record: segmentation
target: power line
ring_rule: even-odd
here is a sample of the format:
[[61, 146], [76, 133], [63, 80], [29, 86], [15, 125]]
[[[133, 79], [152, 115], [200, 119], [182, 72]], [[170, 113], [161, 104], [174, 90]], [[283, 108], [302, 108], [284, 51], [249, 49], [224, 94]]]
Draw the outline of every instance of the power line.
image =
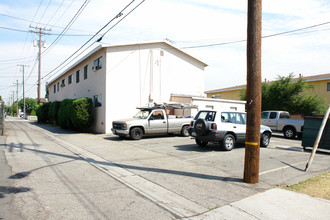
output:
[[43, 53], [46, 53], [51, 50], [62, 37], [64, 33], [68, 30], [69, 30], [72, 25], [80, 15], [82, 12], [86, 7], [90, 1], [91, 0], [85, 0], [85, 1], [79, 9], [74, 16], [67, 25], [61, 33], [52, 43]]
[[[306, 27], [293, 30], [282, 32], [274, 34], [262, 36], [262, 38], [268, 38], [283, 35], [292, 33], [296, 32], [313, 28], [325, 25], [330, 24], [330, 22], [324, 22], [326, 23], [322, 23]], [[196, 48], [209, 47], [220, 46], [230, 44], [232, 44], [246, 42], [246, 40], [238, 40], [236, 41], [232, 41], [220, 43], [211, 44], [201, 45], [192, 46], [186, 47], [182, 47], [182, 49], [191, 49]]]
[[[30, 23], [30, 25], [35, 24], [33, 23], [38, 23], [31, 20], [24, 19], [13, 16], [0, 13], [0, 16], [8, 17], [14, 19]], [[39, 25], [49, 26], [52, 27], [62, 29], [66, 28], [65, 27], [53, 25], [49, 25], [45, 23], [41, 23], [40, 21]], [[82, 32], [90, 32], [88, 31], [76, 29], [70, 29], [72, 30]], [[60, 15], [60, 18], [63, 17], [63, 13], [61, 17]], [[57, 23], [56, 21], [55, 23]]]
[[[73, 37], [82, 36], [94, 36], [91, 34], [87, 35], [75, 34], [49, 34], [47, 35], [60, 36], [58, 35], [67, 36], [75, 36]], [[6, 27], [0, 26], [0, 29], [4, 29], [7, 30], [20, 32], [29, 33], [30, 31], [23, 30], [17, 29]]]
[[[43, 79], [48, 76], [49, 76], [48, 78], [52, 76], [69, 64], [67, 64], [55, 73], [53, 75], [52, 73], [58, 69], [69, 60], [85, 46], [96, 36], [104, 29], [113, 21], [118, 18], [122, 16], [124, 11], [136, 0], [133, 0], [127, 5], [113, 18], [105, 25], [98, 31], [95, 33], [93, 37], [92, 37], [86, 42], [77, 50], [59, 65], [54, 69], [44, 76]], [[126, 15], [118, 22], [114, 25], [108, 30], [96, 41], [97, 42], [101, 41], [104, 35], [121, 21], [128, 15], [144, 2], [146, 0], [144, 0], [141, 2], [135, 7]], [[94, 41], [93, 43], [78, 55], [78, 56], [81, 54], [93, 45], [95, 43]], [[76, 55], [75, 59], [77, 57]]]

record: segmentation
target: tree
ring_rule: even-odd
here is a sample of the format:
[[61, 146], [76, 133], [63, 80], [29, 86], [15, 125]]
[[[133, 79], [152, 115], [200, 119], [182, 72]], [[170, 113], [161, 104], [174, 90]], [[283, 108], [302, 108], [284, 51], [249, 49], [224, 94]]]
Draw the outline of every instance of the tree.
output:
[[[277, 80], [272, 82], [262, 82], [262, 110], [284, 110], [294, 114], [312, 115], [319, 114], [324, 114], [327, 108], [327, 106], [324, 100], [316, 95], [306, 95], [311, 93], [309, 92], [315, 88], [311, 85], [308, 85], [301, 77], [297, 81], [293, 80], [294, 75], [292, 72], [288, 77], [278, 76]], [[246, 100], [246, 89], [242, 90], [240, 95], [242, 100]]]
[[[38, 106], [38, 105], [35, 99], [31, 98], [25, 98], [25, 104], [26, 114], [29, 115], [31, 114], [32, 110], [36, 110]], [[23, 112], [24, 110], [24, 101], [22, 98], [18, 103], [19, 107]]]

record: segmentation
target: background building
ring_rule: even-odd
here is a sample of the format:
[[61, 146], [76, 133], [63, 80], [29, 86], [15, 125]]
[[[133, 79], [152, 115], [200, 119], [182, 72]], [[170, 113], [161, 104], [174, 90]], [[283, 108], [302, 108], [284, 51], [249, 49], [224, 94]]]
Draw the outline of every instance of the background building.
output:
[[201, 61], [195, 58], [166, 42], [152, 42], [135, 44], [110, 46], [100, 45], [70, 67], [64, 72], [49, 83], [49, 101], [52, 102], [56, 100], [60, 101], [64, 99], [75, 99], [85, 97], [93, 98], [95, 117], [95, 121], [93, 126], [93, 130], [98, 133], [111, 133], [112, 121], [125, 117], [132, 117], [136, 112], [136, 107], [140, 107], [154, 102], [158, 103], [169, 102], [173, 93], [178, 94], [188, 94], [192, 96], [204, 96], [204, 69], [207, 65]]
[[[308, 91], [310, 95], [317, 95], [325, 99], [326, 103], [330, 104], [330, 74], [321, 74], [323, 75], [307, 76], [308, 77], [298, 76], [303, 78], [308, 85], [313, 85], [314, 89]], [[246, 88], [246, 85], [241, 85], [239, 86], [231, 87], [213, 90], [205, 91], [205, 95], [206, 94], [208, 98], [216, 98], [225, 99], [240, 100], [240, 93], [242, 89]], [[293, 80], [297, 80], [299, 78], [293, 78]]]

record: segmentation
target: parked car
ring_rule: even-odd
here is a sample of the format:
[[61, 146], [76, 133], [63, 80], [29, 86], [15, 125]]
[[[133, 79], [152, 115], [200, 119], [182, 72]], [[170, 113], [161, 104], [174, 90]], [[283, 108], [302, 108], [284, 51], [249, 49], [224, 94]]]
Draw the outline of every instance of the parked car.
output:
[[121, 137], [130, 137], [135, 140], [139, 140], [145, 135], [171, 134], [180, 134], [183, 136], [189, 136], [188, 129], [192, 118], [188, 118], [178, 117], [175, 115], [167, 115], [165, 108], [161, 108], [158, 106], [154, 106], [156, 107], [140, 108], [139, 112], [132, 118], [113, 121], [113, 125], [112, 130], [113, 134], [118, 135]]
[[[237, 143], [245, 143], [246, 129], [246, 112], [233, 112], [225, 111], [223, 112], [211, 110], [203, 110], [198, 112], [198, 113], [190, 125], [189, 132], [191, 136], [195, 138], [196, 144], [200, 146], [206, 146], [210, 142], [215, 143], [219, 143], [222, 149], [228, 151], [233, 149]], [[272, 132], [270, 128], [266, 126], [260, 126], [260, 146], [266, 147], [269, 145]]]
[[302, 136], [302, 134], [304, 122], [303, 120], [293, 120], [289, 118], [291, 118], [289, 112], [283, 111], [263, 111], [261, 114], [261, 124], [264, 125], [269, 126], [273, 131], [277, 131], [282, 132], [286, 138], [291, 138], [291, 139], [296, 137], [296, 134], [300, 139]]

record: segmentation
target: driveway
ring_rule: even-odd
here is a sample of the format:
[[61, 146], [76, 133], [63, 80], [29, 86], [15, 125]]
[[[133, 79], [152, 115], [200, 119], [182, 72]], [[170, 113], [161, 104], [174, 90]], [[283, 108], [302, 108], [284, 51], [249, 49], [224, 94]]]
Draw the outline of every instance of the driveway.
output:
[[104, 135], [98, 135], [75, 133], [63, 130], [53, 126], [37, 124], [19, 121], [6, 121], [6, 128], [7, 139], [5, 153], [9, 164], [12, 168], [12, 174], [15, 178], [15, 187], [23, 187], [32, 189], [15, 195], [14, 204], [21, 212], [22, 217], [44, 218], [57, 219], [63, 217], [70, 219], [82, 217], [84, 219], [116, 219], [120, 218], [129, 219], [172, 219], [193, 216], [242, 199], [281, 185], [287, 185], [304, 180], [321, 172], [330, 170], [330, 161], [329, 154], [317, 154], [308, 172], [303, 171], [311, 152], [302, 151], [301, 140], [288, 140], [278, 136], [273, 137], [268, 148], [261, 148], [259, 184], [247, 184], [242, 181], [244, 165], [244, 146], [239, 146], [228, 152], [220, 150], [217, 145], [211, 144], [202, 148], [196, 145], [193, 139], [185, 137], [173, 136], [148, 137], [138, 141], [134, 141], [117, 137], [110, 134]]

